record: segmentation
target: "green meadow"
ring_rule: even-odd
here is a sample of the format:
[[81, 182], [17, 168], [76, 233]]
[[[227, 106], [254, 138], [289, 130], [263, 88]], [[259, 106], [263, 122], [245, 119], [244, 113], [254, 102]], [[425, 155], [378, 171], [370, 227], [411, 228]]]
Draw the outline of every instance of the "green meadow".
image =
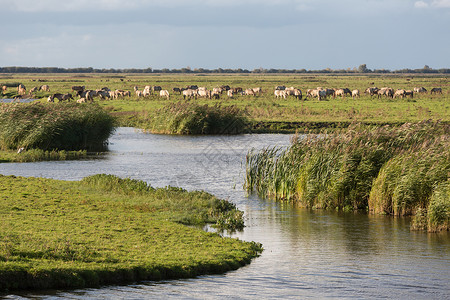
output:
[[235, 269], [246, 264], [261, 251], [261, 245], [223, 237], [216, 233], [207, 233], [200, 228], [210, 222], [220, 228], [232, 230], [243, 228], [242, 213], [231, 203], [204, 192], [190, 192], [177, 188], [153, 188], [141, 181], [119, 178], [109, 175], [95, 175], [76, 182], [61, 181], [41, 178], [26, 178], [0, 175], [0, 212], [2, 221], [0, 251], [0, 290], [94, 287], [109, 284], [120, 284], [138, 281], [191, 277], [204, 274], [219, 273]]
[[[37, 74], [18, 74], [0, 76], [0, 83], [11, 85], [22, 83], [28, 88], [45, 84], [50, 85], [51, 92], [36, 92], [35, 96], [46, 101], [46, 97], [55, 92], [65, 93], [71, 91], [71, 86], [78, 85], [84, 86], [88, 89], [99, 89], [103, 87], [131, 91], [133, 96], [111, 100], [94, 100], [117, 118], [121, 126], [136, 126], [150, 130], [158, 126], [158, 116], [171, 105], [184, 101], [182, 96], [172, 92], [173, 87], [181, 88], [193, 84], [210, 89], [224, 85], [246, 88], [261, 87], [264, 94], [255, 97], [239, 95], [229, 99], [224, 92], [218, 100], [200, 98], [189, 101], [194, 104], [213, 106], [219, 103], [222, 107], [233, 106], [246, 116], [249, 130], [256, 132], [289, 132], [315, 130], [325, 127], [331, 128], [348, 126], [351, 122], [362, 122], [366, 124], [398, 124], [406, 122], [416, 122], [428, 119], [450, 121], [450, 97], [448, 92], [450, 87], [448, 76], [440, 75], [353, 75], [275, 75], [253, 74], [231, 75], [186, 75], [180, 74], [172, 75], [160, 74], [156, 75], [128, 74], [59, 74], [55, 75]], [[391, 87], [395, 89], [412, 89], [416, 87], [424, 87], [429, 91], [436, 86], [443, 89], [443, 95], [415, 94], [413, 98], [379, 98], [364, 94], [365, 89], [373, 86], [380, 87]], [[306, 90], [318, 87], [360, 89], [361, 98], [331, 98], [324, 101], [309, 98], [305, 100]], [[160, 97], [154, 93], [150, 96], [142, 98], [135, 97], [133, 89], [136, 85], [141, 92], [146, 85], [159, 86], [169, 91], [171, 95], [169, 100]], [[302, 90], [304, 99], [298, 100], [292, 96], [287, 99], [276, 99], [273, 93], [277, 85], [293, 86]], [[17, 91], [10, 87], [3, 97], [13, 97]]]

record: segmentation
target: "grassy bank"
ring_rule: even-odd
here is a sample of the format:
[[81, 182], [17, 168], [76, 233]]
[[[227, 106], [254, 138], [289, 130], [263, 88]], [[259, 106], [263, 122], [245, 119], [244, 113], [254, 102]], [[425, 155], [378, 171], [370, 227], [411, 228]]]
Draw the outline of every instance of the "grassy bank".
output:
[[38, 178], [25, 178], [0, 175], [0, 209], [2, 224], [0, 231], [0, 290], [94, 287], [107, 284], [120, 284], [143, 280], [154, 280], [191, 277], [203, 274], [220, 273], [237, 268], [248, 263], [262, 249], [258, 245], [228, 238], [184, 225], [199, 225], [209, 222], [229, 228], [238, 228], [242, 226], [242, 214], [230, 203], [203, 192], [189, 192], [176, 188], [155, 189], [140, 181], [128, 179], [122, 179], [109, 175], [95, 175], [76, 182], [69, 182]]
[[106, 141], [114, 130], [114, 119], [107, 113], [97, 105], [80, 105], [76, 103], [66, 104], [43, 104], [39, 103], [27, 104], [22, 104], [2, 104], [0, 107], [0, 150], [16, 150], [20, 148], [29, 149], [40, 149], [45, 151], [60, 150], [98, 150], [103, 148]]
[[29, 149], [31, 150], [24, 151], [18, 154], [17, 151], [5, 150], [0, 150], [0, 163], [11, 162], [35, 162], [40, 161], [63, 160], [68, 160], [79, 159], [88, 157], [87, 150], [71, 151], [59, 150], [61, 151], [54, 150], [50, 151], [46, 151], [39, 149]]
[[[430, 121], [412, 124], [408, 123], [398, 127], [368, 127], [357, 124], [341, 131], [296, 140], [289, 149], [268, 148], [258, 152], [251, 151], [247, 156], [246, 188], [250, 192], [255, 191], [262, 197], [291, 201], [307, 207], [349, 210], [366, 209], [374, 213], [397, 215], [415, 215], [419, 213], [428, 216], [425, 223], [415, 228], [424, 227], [431, 231], [449, 228], [450, 200], [447, 187], [444, 183], [449, 181], [450, 163], [450, 125]], [[439, 210], [439, 221], [431, 221], [433, 214]]]

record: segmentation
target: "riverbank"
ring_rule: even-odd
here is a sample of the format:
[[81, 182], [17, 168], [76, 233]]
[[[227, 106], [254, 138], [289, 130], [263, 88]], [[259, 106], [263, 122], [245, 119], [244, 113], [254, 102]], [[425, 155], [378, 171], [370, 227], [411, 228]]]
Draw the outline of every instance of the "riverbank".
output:
[[88, 157], [88, 154], [86, 150], [72, 151], [67, 151], [63, 150], [59, 151], [55, 150], [50, 151], [46, 151], [39, 149], [32, 149], [30, 150], [24, 150], [21, 152], [9, 150], [0, 150], [0, 163], [17, 162], [32, 162], [43, 161], [62, 160], [66, 160], [83, 159]]
[[229, 202], [221, 200], [205, 192], [187, 192], [178, 188], [164, 188], [154, 189], [143, 182], [106, 175], [91, 176], [79, 181], [63, 181], [40, 178], [28, 178], [0, 175], [0, 187], [2, 219], [0, 257], [0, 290], [96, 287], [109, 284], [121, 284], [144, 280], [155, 280], [192, 277], [204, 274], [221, 273], [238, 268], [246, 264], [262, 250], [259, 245], [219, 236], [188, 225], [199, 225], [209, 222], [233, 227], [242, 220], [242, 214]]

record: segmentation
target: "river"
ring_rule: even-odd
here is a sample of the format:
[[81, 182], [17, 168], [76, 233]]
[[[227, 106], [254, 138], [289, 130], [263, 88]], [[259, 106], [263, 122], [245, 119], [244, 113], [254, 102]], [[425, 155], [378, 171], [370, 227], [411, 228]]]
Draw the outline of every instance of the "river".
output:
[[245, 173], [244, 157], [250, 147], [287, 146], [290, 142], [290, 135], [269, 134], [228, 136], [173, 136], [146, 134], [130, 128], [119, 128], [110, 140], [109, 153], [99, 159], [75, 161], [0, 164], [0, 173], [6, 175], [44, 177], [68, 180], [78, 180], [91, 174], [104, 173], [144, 180], [156, 188], [170, 185], [182, 187], [189, 190], [202, 189], [233, 202], [245, 213], [245, 230], [230, 236], [244, 240], [261, 242], [265, 250], [260, 257], [254, 259], [250, 265], [222, 275], [204, 276], [192, 279], [142, 283], [129, 285], [67, 291], [24, 292], [5, 295], [7, 299], [89, 299], [171, 299], [258, 299], [353, 298], [445, 299], [450, 297], [450, 233], [431, 234], [409, 231], [410, 219], [325, 211], [312, 211], [261, 199], [255, 196], [247, 197], [242, 187]]

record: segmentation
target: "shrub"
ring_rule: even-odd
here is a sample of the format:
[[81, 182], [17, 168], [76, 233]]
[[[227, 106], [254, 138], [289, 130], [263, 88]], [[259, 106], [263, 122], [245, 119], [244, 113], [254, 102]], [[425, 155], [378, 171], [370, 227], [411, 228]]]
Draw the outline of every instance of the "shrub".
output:
[[0, 107], [0, 150], [15, 149], [20, 147], [24, 147], [28, 149], [35, 148], [46, 150], [97, 150], [102, 148], [114, 129], [114, 119], [107, 113], [97, 105], [80, 105], [76, 103], [48, 104], [34, 103], [32, 104], [2, 104]]
[[146, 128], [153, 132], [157, 133], [180, 134], [238, 134], [243, 132], [246, 128], [247, 120], [242, 111], [235, 106], [223, 106], [219, 104], [212, 106], [186, 102], [170, 103], [158, 111], [151, 121], [151, 128]]

